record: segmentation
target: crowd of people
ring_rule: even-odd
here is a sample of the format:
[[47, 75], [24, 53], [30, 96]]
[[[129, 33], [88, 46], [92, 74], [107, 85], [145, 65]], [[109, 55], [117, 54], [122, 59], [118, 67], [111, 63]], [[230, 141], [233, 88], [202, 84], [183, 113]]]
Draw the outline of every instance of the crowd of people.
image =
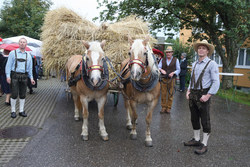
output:
[[[197, 154], [204, 154], [207, 150], [207, 144], [211, 131], [209, 108], [211, 96], [217, 93], [220, 84], [218, 66], [215, 61], [211, 60], [209, 57], [214, 51], [214, 46], [205, 40], [194, 44], [194, 49], [198, 55], [198, 60], [192, 64], [191, 78], [186, 93], [186, 97], [189, 101], [189, 105], [191, 116], [191, 121], [194, 133], [193, 137], [190, 141], [184, 142], [184, 146], [200, 146], [195, 152]], [[11, 107], [11, 118], [16, 118], [16, 101], [19, 96], [19, 115], [23, 117], [27, 117], [27, 113], [24, 111], [25, 99], [28, 86], [29, 90], [29, 94], [33, 94], [33, 89], [32, 88], [37, 86], [37, 80], [39, 72], [38, 70], [41, 66], [41, 62], [36, 60], [36, 58], [26, 51], [27, 41], [24, 37], [19, 40], [19, 48], [10, 52], [6, 50], [0, 55], [0, 71], [1, 95], [6, 94], [5, 104]], [[160, 78], [161, 88], [161, 114], [170, 114], [171, 112], [175, 88], [176, 79], [178, 75], [180, 82], [179, 92], [185, 92], [187, 68], [187, 54], [182, 52], [180, 61], [173, 55], [174, 51], [172, 47], [168, 46], [165, 51], [166, 57], [163, 52], [157, 49], [152, 49], [155, 55], [158, 63], [158, 67], [161, 74]], [[65, 81], [65, 71], [60, 71], [61, 81]], [[200, 131], [202, 125], [203, 137], [202, 143], [200, 140]]]

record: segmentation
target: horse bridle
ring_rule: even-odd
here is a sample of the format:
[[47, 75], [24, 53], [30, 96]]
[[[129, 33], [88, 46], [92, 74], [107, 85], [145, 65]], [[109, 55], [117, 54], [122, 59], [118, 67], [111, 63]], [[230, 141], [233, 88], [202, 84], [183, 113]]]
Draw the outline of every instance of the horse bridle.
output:
[[104, 69], [103, 71], [104, 67], [100, 65], [93, 65], [89, 67], [88, 67], [86, 62], [87, 70], [86, 68], [88, 76], [90, 72], [96, 70], [98, 70], [102, 72], [103, 74]]
[[[91, 71], [98, 70], [102, 72], [103, 75], [104, 71], [104, 67], [100, 65], [92, 65], [88, 67], [88, 65], [86, 61], [85, 60], [83, 61], [85, 64], [85, 68], [87, 72], [87, 76], [89, 76], [89, 74]], [[86, 56], [85, 54], [84, 58]]]
[[[134, 59], [130, 60], [128, 66], [130, 70], [133, 64], [137, 64], [143, 69], [143, 73], [147, 72], [146, 71], [146, 69], [148, 65], [148, 53], [147, 52], [143, 53], [146, 55], [146, 59], [145, 64], [142, 60], [138, 59]], [[131, 55], [131, 53], [129, 52], [130, 57]]]

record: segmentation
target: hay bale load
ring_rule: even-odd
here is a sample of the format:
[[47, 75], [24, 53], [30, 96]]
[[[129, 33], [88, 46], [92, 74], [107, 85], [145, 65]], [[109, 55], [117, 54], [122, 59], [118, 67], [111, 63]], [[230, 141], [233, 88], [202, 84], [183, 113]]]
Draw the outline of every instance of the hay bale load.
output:
[[[135, 20], [135, 16], [130, 16], [118, 22], [111, 24], [102, 24], [101, 26], [97, 26], [91, 22], [85, 19], [83, 19], [73, 11], [66, 8], [60, 8], [48, 12], [45, 17], [44, 26], [43, 24], [42, 29], [41, 40], [43, 41], [42, 52], [44, 59], [44, 63], [46, 70], [57, 69], [57, 70], [65, 68], [65, 64], [70, 57], [77, 54], [84, 55], [85, 49], [81, 41], [83, 40], [88, 41], [93, 41], [97, 40], [99, 41], [106, 40], [106, 44], [104, 49], [107, 57], [112, 61], [113, 65], [118, 72], [120, 68], [120, 64], [124, 59], [128, 57], [129, 46], [128, 39], [128, 34], [133, 39], [139, 38], [144, 39], [148, 32], [148, 28], [147, 23], [137, 17]], [[117, 75], [113, 72], [110, 67], [110, 78], [113, 78]], [[155, 42], [155, 39], [151, 38], [151, 43]]]

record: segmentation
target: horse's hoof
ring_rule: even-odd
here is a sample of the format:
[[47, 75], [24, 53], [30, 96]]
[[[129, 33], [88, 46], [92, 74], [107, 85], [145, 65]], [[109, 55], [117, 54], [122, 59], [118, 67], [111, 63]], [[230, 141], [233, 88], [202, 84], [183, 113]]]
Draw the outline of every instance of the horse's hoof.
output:
[[135, 134], [130, 134], [130, 139], [132, 140], [136, 140], [137, 139], [137, 135]]
[[82, 140], [84, 141], [88, 141], [88, 135], [84, 136], [86, 135], [82, 135]]
[[133, 129], [132, 128], [132, 125], [128, 125], [125, 127], [129, 130]]
[[78, 117], [74, 117], [75, 121], [79, 121], [81, 119]]
[[153, 147], [153, 142], [151, 141], [145, 141], [145, 146], [148, 147]]
[[102, 140], [104, 141], [108, 141], [109, 140], [108, 135], [106, 136], [101, 136]]

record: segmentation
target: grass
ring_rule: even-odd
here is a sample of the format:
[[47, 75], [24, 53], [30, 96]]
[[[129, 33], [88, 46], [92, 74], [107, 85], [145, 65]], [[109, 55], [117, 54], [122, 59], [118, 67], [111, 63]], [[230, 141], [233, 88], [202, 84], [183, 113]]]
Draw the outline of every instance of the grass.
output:
[[226, 99], [226, 98], [235, 102], [248, 105], [250, 106], [250, 94], [248, 93], [243, 92], [241, 91], [235, 90], [234, 95], [233, 97], [233, 89], [230, 89], [226, 90], [220, 89], [217, 94], [219, 96], [222, 98]]

